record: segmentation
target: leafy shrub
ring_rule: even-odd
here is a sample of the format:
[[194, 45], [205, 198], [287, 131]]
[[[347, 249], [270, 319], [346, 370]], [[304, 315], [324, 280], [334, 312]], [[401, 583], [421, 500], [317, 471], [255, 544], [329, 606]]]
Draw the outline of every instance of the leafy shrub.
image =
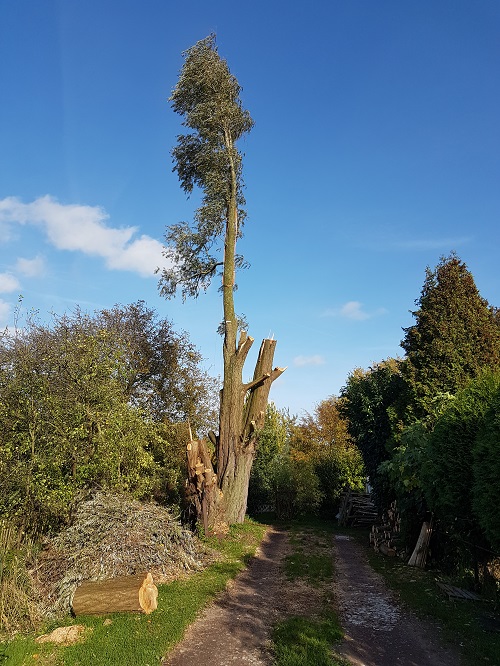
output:
[[333, 445], [325, 448], [315, 461], [315, 472], [319, 479], [321, 492], [323, 496], [321, 508], [324, 513], [332, 517], [337, 513], [341, 493], [346, 487], [355, 490], [363, 490], [366, 482], [366, 472], [360, 451], [353, 445], [338, 447]]
[[473, 506], [474, 514], [496, 552], [500, 553], [500, 513], [499, 509], [500, 503], [500, 390], [498, 390], [492, 399], [488, 410], [484, 416], [483, 423], [473, 446]]
[[264, 426], [259, 435], [257, 451], [250, 478], [248, 496], [248, 512], [253, 513], [274, 510], [275, 496], [274, 492], [275, 482], [274, 476], [279, 466], [282, 455], [285, 450], [288, 437], [288, 429], [291, 419], [287, 414], [278, 410], [272, 402], [267, 408]]
[[[452, 540], [455, 553], [460, 557], [470, 551], [469, 544], [483, 545], [483, 534], [477, 523], [476, 517], [472, 510], [474, 477], [473, 470], [473, 452], [476, 438], [483, 425], [483, 421], [493, 399], [500, 387], [500, 372], [485, 371], [460, 391], [437, 421], [433, 431], [429, 436], [425, 462], [423, 468], [423, 479], [424, 493], [430, 509], [434, 511], [443, 537]], [[476, 455], [476, 477], [480, 479], [479, 459]]]
[[310, 513], [316, 513], [323, 499], [318, 476], [316, 475], [313, 461], [293, 459], [287, 451], [274, 461], [271, 470], [272, 475], [274, 507], [278, 518], [287, 519]]

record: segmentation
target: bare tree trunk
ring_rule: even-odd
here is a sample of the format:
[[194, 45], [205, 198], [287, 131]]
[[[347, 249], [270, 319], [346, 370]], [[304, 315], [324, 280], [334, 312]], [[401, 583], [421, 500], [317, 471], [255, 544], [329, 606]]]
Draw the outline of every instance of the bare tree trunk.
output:
[[[263, 340], [252, 380], [249, 384], [242, 384], [241, 389], [245, 397], [239, 423], [234, 423], [234, 431], [229, 433], [229, 441], [232, 446], [233, 466], [220, 476], [220, 486], [224, 496], [226, 517], [229, 523], [236, 523], [243, 522], [246, 512], [249, 482], [252, 465], [255, 457], [258, 432], [263, 428], [270, 388], [273, 381], [283, 373], [284, 369], [278, 368], [272, 369], [276, 340]], [[223, 427], [220, 432], [224, 435]]]
[[[224, 373], [219, 416], [219, 434], [214, 440], [217, 465], [216, 476], [211, 464], [207, 464], [204, 446], [200, 441], [195, 448], [191, 440], [192, 451], [196, 450], [197, 462], [192, 459], [194, 473], [189, 484], [195, 496], [198, 516], [203, 519], [206, 532], [221, 530], [223, 524], [243, 523], [246, 512], [249, 480], [256, 449], [258, 431], [262, 428], [271, 384], [286, 368], [272, 368], [276, 340], [266, 340], [262, 343], [253, 378], [250, 383], [244, 385], [242, 377], [244, 364], [254, 340], [243, 330], [237, 343], [238, 323], [234, 305], [235, 271], [235, 251], [238, 234], [237, 176], [233, 160], [234, 147], [230, 136], [227, 132], [225, 139], [231, 167], [230, 194], [228, 202], [222, 282], [224, 329], [223, 357]], [[206, 464], [203, 478], [197, 476], [196, 467], [201, 471], [201, 463]]]
[[215, 474], [206, 442], [202, 440], [191, 440], [188, 447], [189, 493], [194, 502], [198, 516], [203, 522], [206, 533], [225, 531], [225, 525], [243, 522], [246, 513], [249, 481], [252, 465], [255, 457], [258, 433], [263, 426], [271, 383], [284, 372], [284, 368], [272, 368], [276, 340], [263, 340], [254, 373], [254, 379], [246, 385], [242, 381], [243, 362], [254, 340], [243, 333], [230, 366], [230, 377], [226, 376], [221, 401], [219, 438], [214, 438], [216, 446], [217, 474]]

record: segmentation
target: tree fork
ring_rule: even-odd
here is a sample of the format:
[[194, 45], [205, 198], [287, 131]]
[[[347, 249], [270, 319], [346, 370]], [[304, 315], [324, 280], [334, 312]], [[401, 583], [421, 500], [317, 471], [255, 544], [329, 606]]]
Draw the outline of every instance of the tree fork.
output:
[[[217, 438], [213, 432], [210, 440], [216, 445], [218, 465], [218, 476], [214, 471], [209, 451], [205, 440], [193, 440], [191, 435], [187, 446], [188, 468], [188, 495], [194, 503], [197, 514], [203, 521], [205, 534], [224, 532], [224, 524], [243, 522], [246, 513], [249, 479], [253, 462], [255, 457], [258, 433], [263, 426], [270, 388], [273, 381], [283, 373], [286, 368], [272, 368], [276, 341], [267, 339], [262, 342], [255, 368], [253, 381], [245, 385], [240, 381], [240, 391], [230, 391], [233, 398], [238, 392], [243, 408], [235, 408], [233, 413], [229, 413], [221, 424], [221, 432]], [[238, 414], [242, 414], [242, 421], [238, 424]], [[244, 335], [239, 339], [251, 340]], [[222, 426], [227, 422], [227, 430]]]

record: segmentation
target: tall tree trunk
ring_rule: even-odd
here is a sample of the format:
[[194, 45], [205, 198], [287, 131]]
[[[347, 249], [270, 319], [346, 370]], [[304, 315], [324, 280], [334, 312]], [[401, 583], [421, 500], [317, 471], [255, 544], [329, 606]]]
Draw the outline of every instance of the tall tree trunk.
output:
[[225, 374], [225, 380], [221, 395], [220, 424], [219, 437], [214, 437], [216, 448], [217, 474], [213, 468], [206, 444], [203, 440], [191, 440], [188, 445], [189, 493], [195, 504], [199, 519], [202, 519], [206, 533], [224, 531], [224, 525], [243, 522], [246, 513], [249, 481], [252, 465], [255, 458], [258, 432], [263, 427], [270, 388], [273, 381], [283, 373], [285, 368], [272, 368], [276, 340], [265, 339], [262, 343], [252, 381], [245, 385], [242, 380], [243, 363], [253, 342], [252, 338], [243, 332], [231, 363], [228, 367], [232, 371]]
[[223, 386], [221, 394], [218, 437], [214, 437], [217, 470], [208, 465], [202, 442], [195, 446], [192, 440], [187, 449], [199, 451], [195, 456], [191, 453], [190, 470], [190, 487], [195, 496], [198, 516], [203, 519], [206, 532], [220, 530], [222, 524], [242, 523], [246, 513], [249, 478], [255, 456], [258, 430], [263, 427], [271, 383], [284, 372], [285, 368], [272, 368], [276, 340], [266, 340], [262, 343], [253, 378], [250, 383], [244, 385], [242, 377], [244, 364], [254, 340], [243, 330], [237, 343], [238, 324], [234, 303], [236, 256], [236, 243], [239, 235], [238, 206], [238, 176], [234, 160], [235, 150], [230, 132], [226, 129], [224, 139], [230, 167], [222, 283], [224, 328], [223, 358], [224, 368]]

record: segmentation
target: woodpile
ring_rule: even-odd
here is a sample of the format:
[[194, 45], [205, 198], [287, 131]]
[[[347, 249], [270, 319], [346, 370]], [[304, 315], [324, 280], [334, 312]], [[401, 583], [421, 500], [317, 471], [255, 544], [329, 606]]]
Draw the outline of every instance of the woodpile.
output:
[[188, 530], [182, 527], [176, 518], [165, 508], [152, 503], [141, 503], [126, 496], [98, 493], [91, 498], [78, 505], [71, 525], [47, 541], [43, 550], [39, 555], [31, 575], [39, 597], [43, 602], [43, 613], [50, 616], [69, 612], [76, 588], [85, 582], [108, 581], [121, 577], [135, 576], [150, 571], [156, 582], [164, 582], [173, 579], [186, 572], [200, 570], [212, 557], [205, 546]]
[[393, 501], [382, 519], [382, 524], [372, 526], [369, 538], [370, 540], [370, 545], [374, 548], [375, 552], [380, 552], [386, 556], [393, 557], [397, 555], [402, 556], [404, 551], [399, 548], [399, 537], [401, 525], [401, 521], [397, 507], [396, 501]]
[[368, 526], [377, 521], [378, 513], [370, 495], [366, 493], [349, 490], [344, 491], [341, 497], [341, 503], [339, 512], [337, 516], [340, 526]]
[[385, 525], [379, 526], [373, 525], [369, 536], [370, 544], [376, 552], [380, 552], [387, 556], [396, 557], [397, 551], [393, 539], [393, 534], [389, 529], [385, 529], [389, 526]]

